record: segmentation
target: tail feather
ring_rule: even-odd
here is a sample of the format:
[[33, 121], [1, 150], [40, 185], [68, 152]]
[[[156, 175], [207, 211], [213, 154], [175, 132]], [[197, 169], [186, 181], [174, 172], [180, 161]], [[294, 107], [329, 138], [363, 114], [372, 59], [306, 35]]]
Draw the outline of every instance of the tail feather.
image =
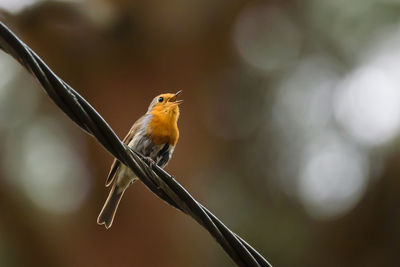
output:
[[104, 224], [107, 229], [111, 227], [112, 224], [120, 201], [125, 190], [119, 190], [118, 186], [114, 184], [104, 205], [97, 219], [97, 223], [100, 225]]

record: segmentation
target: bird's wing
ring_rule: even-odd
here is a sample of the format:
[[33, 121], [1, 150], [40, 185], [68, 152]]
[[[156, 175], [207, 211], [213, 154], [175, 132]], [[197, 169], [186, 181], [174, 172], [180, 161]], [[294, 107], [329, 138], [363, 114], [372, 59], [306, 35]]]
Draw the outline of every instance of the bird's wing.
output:
[[[140, 128], [144, 120], [145, 116], [143, 116], [137, 120], [133, 125], [128, 133], [122, 141], [124, 144], [128, 145]], [[120, 161], [115, 158], [111, 166], [111, 168], [106, 181], [106, 187], [107, 187], [111, 184], [114, 179], [114, 178], [117, 173], [120, 166]]]

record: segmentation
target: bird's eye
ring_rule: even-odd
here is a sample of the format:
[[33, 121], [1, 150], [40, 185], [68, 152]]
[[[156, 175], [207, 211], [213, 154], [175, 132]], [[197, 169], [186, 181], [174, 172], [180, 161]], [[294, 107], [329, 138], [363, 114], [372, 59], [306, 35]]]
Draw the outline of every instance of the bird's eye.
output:
[[158, 100], [158, 102], [163, 102], [164, 100], [164, 98], [163, 97], [159, 97]]

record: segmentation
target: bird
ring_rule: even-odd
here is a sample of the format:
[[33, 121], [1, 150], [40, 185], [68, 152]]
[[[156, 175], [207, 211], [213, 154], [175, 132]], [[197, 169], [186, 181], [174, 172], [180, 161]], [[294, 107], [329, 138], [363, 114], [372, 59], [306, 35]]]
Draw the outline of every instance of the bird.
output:
[[[174, 94], [172, 93], [161, 94], [155, 97], [151, 102], [146, 113], [135, 122], [122, 142], [127, 145], [136, 152], [140, 153], [154, 163], [163, 168], [165, 167], [171, 158], [179, 138], [179, 131], [177, 123], [180, 115], [179, 105], [184, 101], [177, 99], [178, 95], [183, 91], [179, 91]], [[120, 201], [126, 189], [138, 179], [136, 175], [125, 165], [115, 158], [111, 166], [105, 185], [107, 187], [111, 185], [111, 189], [103, 207], [97, 219], [97, 223], [105, 226], [107, 230], [111, 227]]]

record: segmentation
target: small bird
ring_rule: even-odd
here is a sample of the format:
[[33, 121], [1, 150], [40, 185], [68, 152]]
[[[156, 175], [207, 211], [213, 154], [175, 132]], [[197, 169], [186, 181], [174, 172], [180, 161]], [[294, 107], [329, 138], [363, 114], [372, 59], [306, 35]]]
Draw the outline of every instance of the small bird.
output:
[[[181, 90], [174, 94], [169, 93], [159, 95], [153, 99], [145, 115], [144, 115], [135, 122], [122, 143], [126, 144], [135, 151], [149, 158], [162, 168], [166, 166], [171, 157], [175, 147], [179, 138], [179, 132], [177, 122], [180, 114], [179, 105], [184, 101], [176, 99], [181, 92]], [[134, 173], [125, 165], [120, 163], [117, 159], [114, 159], [106, 183], [106, 187], [112, 184], [109, 195], [97, 219], [97, 223], [100, 225], [104, 224], [107, 229], [111, 227], [118, 205], [126, 189], [138, 179]]]

